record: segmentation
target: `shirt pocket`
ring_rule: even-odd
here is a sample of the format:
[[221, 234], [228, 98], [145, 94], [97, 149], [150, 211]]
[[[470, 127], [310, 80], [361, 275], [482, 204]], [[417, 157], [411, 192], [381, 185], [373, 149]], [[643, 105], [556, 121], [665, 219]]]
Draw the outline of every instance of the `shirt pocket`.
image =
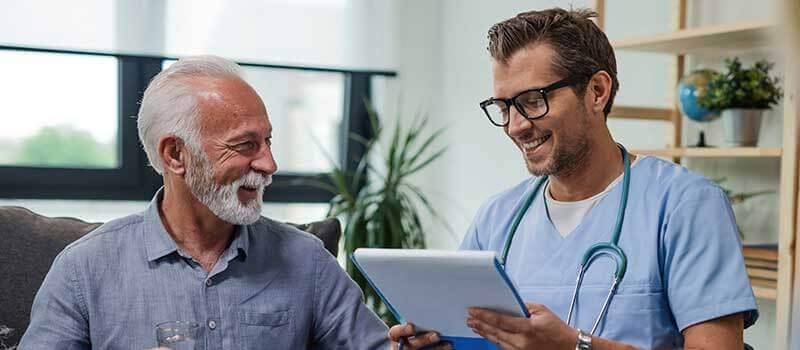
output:
[[[660, 288], [643, 285], [641, 286], [622, 286], [615, 294], [596, 332], [601, 337], [624, 342], [646, 349], [666, 349], [681, 348], [683, 339], [675, 326], [666, 296]], [[601, 310], [609, 290], [607, 285], [591, 285], [583, 284], [579, 291], [579, 297], [575, 307], [571, 327], [579, 328], [586, 332], [590, 331]], [[519, 289], [525, 301], [545, 304], [565, 322], [575, 285], [564, 285], [562, 286], [533, 288], [523, 287]]]
[[[653, 290], [652, 291], [620, 292], [614, 296], [598, 331], [602, 337], [613, 339], [622, 339], [631, 338], [633, 330], [637, 345], [653, 349], [669, 349], [682, 348], [683, 340], [674, 323], [667, 299], [663, 291]], [[598, 317], [595, 313], [592, 317]], [[601, 300], [598, 295], [597, 301]]]
[[240, 311], [238, 312], [240, 334], [242, 341], [243, 349], [291, 349], [296, 347], [294, 342], [296, 342], [291, 310], [284, 311], [264, 312]]

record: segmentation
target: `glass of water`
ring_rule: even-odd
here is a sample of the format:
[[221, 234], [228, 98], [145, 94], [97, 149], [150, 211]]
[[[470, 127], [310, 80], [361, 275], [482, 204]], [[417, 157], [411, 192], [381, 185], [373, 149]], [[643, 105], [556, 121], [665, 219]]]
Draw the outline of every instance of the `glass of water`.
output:
[[189, 321], [170, 321], [168, 322], [161, 323], [156, 326], [157, 343], [159, 347], [167, 348], [173, 350], [196, 350], [195, 344], [198, 337], [199, 327], [197, 323]]

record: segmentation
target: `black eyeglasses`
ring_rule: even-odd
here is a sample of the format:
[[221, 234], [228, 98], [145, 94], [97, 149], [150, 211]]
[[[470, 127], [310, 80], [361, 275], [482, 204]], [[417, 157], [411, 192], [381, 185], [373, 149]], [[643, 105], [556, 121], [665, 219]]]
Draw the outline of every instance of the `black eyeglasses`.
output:
[[552, 91], [578, 83], [580, 79], [572, 78], [566, 78], [542, 88], [535, 88], [526, 90], [509, 99], [495, 98], [490, 98], [484, 101], [480, 102], [479, 106], [493, 124], [500, 127], [504, 127], [509, 124], [510, 116], [510, 106], [514, 106], [517, 111], [528, 120], [534, 120], [544, 117], [549, 111], [549, 106], [547, 98], [547, 94]]

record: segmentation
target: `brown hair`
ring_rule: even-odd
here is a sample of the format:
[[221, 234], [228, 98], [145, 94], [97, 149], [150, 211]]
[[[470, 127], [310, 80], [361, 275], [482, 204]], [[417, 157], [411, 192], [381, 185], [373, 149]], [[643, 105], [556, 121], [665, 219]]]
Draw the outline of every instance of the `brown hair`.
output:
[[604, 113], [607, 117], [612, 107], [614, 98], [619, 86], [617, 78], [616, 60], [612, 46], [604, 33], [590, 18], [597, 17], [597, 13], [587, 9], [567, 10], [559, 8], [553, 8], [548, 10], [523, 12], [514, 17], [493, 25], [488, 32], [489, 43], [488, 50], [495, 61], [505, 64], [512, 55], [526, 46], [538, 43], [547, 43], [555, 52], [552, 64], [556, 74], [565, 77], [577, 78], [581, 80], [577, 90], [580, 95], [584, 94], [589, 78], [600, 70], [607, 72], [612, 80], [612, 84], [609, 99], [604, 108]]

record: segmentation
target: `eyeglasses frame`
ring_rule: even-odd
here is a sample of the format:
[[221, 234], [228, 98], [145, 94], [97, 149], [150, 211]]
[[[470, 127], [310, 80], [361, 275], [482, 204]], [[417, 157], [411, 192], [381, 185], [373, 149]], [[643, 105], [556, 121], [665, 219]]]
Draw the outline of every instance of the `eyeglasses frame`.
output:
[[[506, 99], [493, 97], [485, 100], [479, 103], [480, 108], [482, 109], [489, 120], [494, 125], [500, 127], [506, 127], [510, 122], [510, 108], [512, 104], [519, 114], [529, 120], [535, 120], [545, 117], [549, 112], [549, 102], [547, 96], [548, 93], [561, 88], [574, 85], [580, 82], [580, 79], [573, 77], [568, 77], [541, 88], [533, 88], [525, 90], [510, 98]], [[531, 92], [539, 92], [543, 97], [545, 104], [545, 112], [539, 116], [533, 117], [529, 116], [517, 101], [518, 97]], [[503, 124], [494, 123], [486, 107], [496, 102], [504, 102], [509, 110], [509, 119]]]

